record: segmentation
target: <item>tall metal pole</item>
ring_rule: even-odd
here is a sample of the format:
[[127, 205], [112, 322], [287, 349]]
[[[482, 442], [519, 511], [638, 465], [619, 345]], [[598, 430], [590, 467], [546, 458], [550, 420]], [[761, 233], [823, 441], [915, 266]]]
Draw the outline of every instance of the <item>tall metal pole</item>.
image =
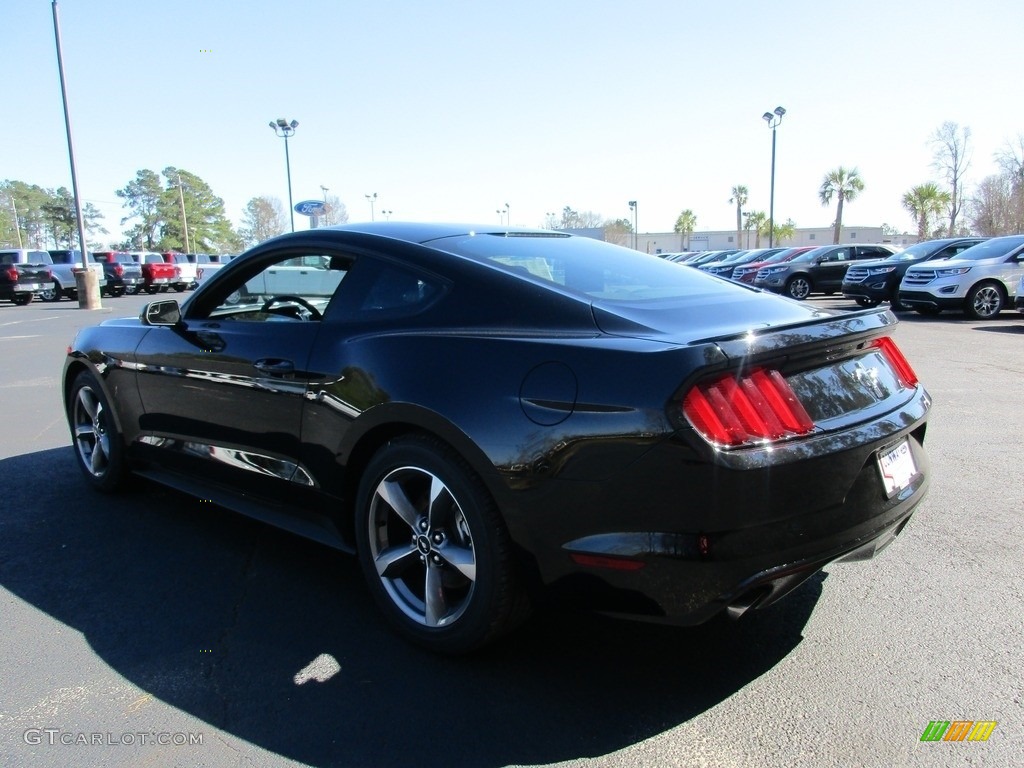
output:
[[290, 170], [290, 160], [288, 142], [288, 138], [294, 134], [299, 123], [295, 120], [288, 121], [283, 118], [279, 118], [275, 121], [271, 121], [269, 125], [276, 134], [285, 140], [286, 167], [287, 177], [291, 231], [294, 232], [294, 208], [292, 196], [292, 190]]
[[776, 150], [776, 130], [777, 124], [772, 125], [772, 146], [771, 169], [770, 196], [769, 229], [769, 248], [773, 248], [774, 234], [774, 196], [775, 174]]
[[76, 212], [81, 258], [82, 273], [78, 288], [79, 307], [85, 309], [96, 309], [101, 307], [98, 284], [98, 277], [89, 268], [87, 257], [87, 247], [84, 222], [78, 184], [71, 123], [69, 113], [65, 78], [62, 57], [62, 51], [57, 0], [52, 0], [52, 8], [58, 65], [66, 129], [73, 192]]
[[766, 121], [772, 132], [772, 149], [770, 191], [769, 234], [769, 247], [773, 247], [774, 243], [774, 195], [776, 152], [776, 130], [786, 112], [785, 108], [781, 106], [777, 106], [773, 112], [766, 112], [762, 115], [762, 119]]
[[290, 160], [288, 144], [288, 134], [285, 132], [284, 137], [286, 160], [286, 168], [288, 188], [290, 221], [291, 225], [291, 231], [294, 232], [294, 209], [292, 193], [292, 188], [290, 172]]

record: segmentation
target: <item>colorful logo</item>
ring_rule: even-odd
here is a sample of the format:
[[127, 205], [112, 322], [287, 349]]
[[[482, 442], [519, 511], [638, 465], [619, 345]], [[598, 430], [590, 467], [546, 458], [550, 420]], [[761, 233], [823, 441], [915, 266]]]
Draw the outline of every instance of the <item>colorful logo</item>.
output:
[[930, 721], [920, 738], [922, 742], [953, 741], [987, 741], [997, 724], [997, 721]]

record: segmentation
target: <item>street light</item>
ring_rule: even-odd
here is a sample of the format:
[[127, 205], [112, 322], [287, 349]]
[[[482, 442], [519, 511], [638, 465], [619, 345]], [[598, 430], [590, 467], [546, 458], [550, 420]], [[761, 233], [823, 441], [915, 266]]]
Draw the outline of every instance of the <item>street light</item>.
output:
[[371, 221], [375, 221], [374, 212], [374, 205], [377, 198], [377, 193], [375, 192], [371, 194], [365, 194], [364, 196], [368, 201], [370, 205], [371, 211]]
[[327, 200], [327, 193], [329, 190], [329, 188], [323, 185], [320, 185], [320, 188], [322, 191], [324, 203], [326, 204]]
[[777, 106], [773, 112], [765, 112], [761, 117], [766, 121], [772, 132], [772, 147], [771, 170], [770, 195], [769, 228], [769, 248], [773, 247], [774, 242], [774, 194], [775, 172], [776, 148], [776, 129], [781, 122], [786, 110], [781, 106]]
[[629, 208], [631, 209], [633, 220], [633, 249], [637, 250], [637, 200], [628, 201]]
[[505, 203], [505, 207], [502, 209], [496, 209], [496, 212], [499, 216], [499, 226], [504, 222], [507, 227], [508, 225], [508, 218], [509, 208], [508, 203]]
[[289, 203], [289, 210], [291, 225], [291, 231], [294, 232], [294, 211], [290, 171], [290, 160], [288, 146], [288, 138], [293, 135], [299, 123], [294, 120], [288, 122], [283, 118], [279, 118], [275, 121], [271, 121], [269, 125], [275, 132], [277, 136], [284, 138], [285, 145], [286, 163]]
[[382, 210], [382, 215], [384, 215], [388, 221], [389, 221], [392, 214], [393, 214], [393, 210]]

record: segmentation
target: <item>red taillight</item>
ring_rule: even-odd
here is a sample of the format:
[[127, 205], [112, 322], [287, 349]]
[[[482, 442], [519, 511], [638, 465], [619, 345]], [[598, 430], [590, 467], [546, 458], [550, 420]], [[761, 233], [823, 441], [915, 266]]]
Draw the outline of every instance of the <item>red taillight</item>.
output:
[[114, 275], [118, 277], [122, 277], [124, 273], [124, 269], [122, 265], [118, 264], [115, 264], [113, 269]]
[[873, 341], [871, 345], [880, 351], [894, 369], [902, 384], [909, 388], [916, 386], [919, 380], [912, 367], [891, 337], [883, 337]]
[[17, 282], [19, 278], [19, 274], [17, 270], [14, 266], [9, 266], [6, 270], [7, 279], [11, 282]]
[[814, 428], [814, 423], [785, 379], [778, 371], [759, 369], [741, 377], [731, 374], [697, 384], [683, 399], [683, 411], [690, 423], [708, 440], [719, 445], [738, 446], [807, 434]]

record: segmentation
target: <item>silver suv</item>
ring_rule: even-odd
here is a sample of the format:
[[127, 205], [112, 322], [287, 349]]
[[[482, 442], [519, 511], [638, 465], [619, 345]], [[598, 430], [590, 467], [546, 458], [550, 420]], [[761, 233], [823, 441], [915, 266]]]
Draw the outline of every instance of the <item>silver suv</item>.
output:
[[1024, 273], [1024, 234], [993, 238], [963, 251], [953, 259], [909, 268], [899, 287], [899, 302], [923, 314], [937, 314], [944, 310], [961, 309], [970, 317], [976, 319], [996, 318], [1004, 307], [1013, 305], [1018, 281]]

